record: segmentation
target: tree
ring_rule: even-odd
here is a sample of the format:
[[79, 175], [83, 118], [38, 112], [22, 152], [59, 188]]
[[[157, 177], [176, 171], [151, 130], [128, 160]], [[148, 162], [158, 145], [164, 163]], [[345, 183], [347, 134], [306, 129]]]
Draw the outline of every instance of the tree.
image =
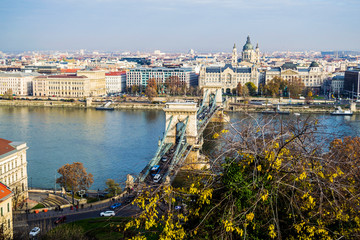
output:
[[[273, 118], [254, 119], [250, 117], [233, 124], [226, 129], [214, 132], [213, 139], [221, 139], [223, 143], [214, 150], [216, 155], [209, 169], [200, 171], [188, 177], [192, 181], [178, 189], [165, 185], [155, 190], [148, 189], [134, 201], [143, 210], [138, 216], [127, 224], [125, 231], [131, 230], [139, 240], [141, 236], [165, 239], [211, 239], [215, 237], [221, 239], [360, 239], [360, 186], [358, 165], [360, 161], [360, 138], [348, 138], [332, 141], [329, 152], [324, 138], [320, 140], [319, 123], [317, 119], [308, 116], [305, 120], [295, 119], [283, 123]], [[183, 211], [175, 210], [178, 205], [184, 207]]]
[[121, 189], [120, 184], [115, 182], [115, 180], [111, 179], [107, 179], [106, 184], [107, 188], [105, 190], [112, 196], [110, 197], [115, 196], [120, 193], [121, 193]]
[[3, 96], [4, 99], [12, 100], [13, 98], [13, 91], [11, 88], [7, 90]]
[[247, 82], [245, 85], [248, 89], [249, 90], [249, 94], [252, 96], [255, 96], [257, 92], [257, 88], [253, 82]]
[[289, 97], [293, 96], [297, 97], [304, 91], [305, 87], [304, 83], [303, 82], [300, 78], [294, 78], [296, 79], [289, 80], [287, 84], [287, 92]]
[[237, 93], [238, 96], [242, 96], [243, 92], [242, 89], [243, 89], [241, 84], [240, 81], [237, 85], [236, 89]]
[[148, 84], [146, 88], [145, 93], [149, 99], [151, 102], [153, 98], [157, 96], [157, 84], [155, 79], [154, 78], [150, 78], [152, 79], [149, 79]]
[[85, 190], [87, 189], [92, 185], [93, 181], [93, 175], [90, 173], [88, 174], [82, 163], [78, 162], [74, 162], [71, 164], [67, 164], [58, 169], [58, 173], [63, 176], [56, 179], [56, 184], [57, 182], [60, 186], [65, 188], [65, 190], [71, 189], [72, 193], [73, 201], [74, 204], [74, 193], [81, 190]]
[[139, 93], [140, 92], [140, 88], [139, 85], [132, 85], [131, 88], [131, 92], [132, 94]]
[[287, 84], [287, 82], [280, 77], [276, 76], [266, 84], [264, 88], [265, 88], [265, 94], [271, 96], [276, 97], [274, 96], [279, 96], [280, 92], [280, 91], [284, 91], [285, 88]]

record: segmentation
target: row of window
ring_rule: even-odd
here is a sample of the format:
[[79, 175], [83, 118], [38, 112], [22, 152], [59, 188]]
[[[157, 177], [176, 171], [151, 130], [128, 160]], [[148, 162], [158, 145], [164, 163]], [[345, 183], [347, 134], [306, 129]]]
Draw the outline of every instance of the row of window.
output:
[[[10, 185], [15, 182], [16, 182], [24, 177], [24, 172], [22, 167], [21, 170], [21, 171], [16, 171], [15, 173], [7, 175], [1, 176], [0, 181], [3, 181], [6, 185]], [[20, 172], [20, 178], [18, 178], [18, 173]]]

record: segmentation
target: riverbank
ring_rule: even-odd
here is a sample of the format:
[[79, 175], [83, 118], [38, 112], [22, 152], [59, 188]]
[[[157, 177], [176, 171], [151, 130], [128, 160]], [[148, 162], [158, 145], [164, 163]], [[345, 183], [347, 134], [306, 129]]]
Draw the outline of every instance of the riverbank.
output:
[[[38, 107], [61, 108], [95, 109], [95, 108], [103, 105], [106, 101], [102, 100], [92, 101], [91, 105], [87, 106], [85, 102], [77, 100], [73, 101], [49, 100], [0, 100], [0, 106], [19, 107]], [[175, 99], [164, 99], [160, 98], [153, 101], [153, 103], [148, 102], [143, 99], [132, 99], [128, 101], [114, 102], [110, 105], [115, 109], [120, 110], [162, 110], [165, 106], [166, 100], [171, 101], [175, 101]], [[306, 104], [300, 102], [292, 104], [287, 104], [281, 103], [281, 110], [289, 111], [292, 113], [330, 113], [334, 111], [336, 104], [334, 103], [324, 103], [316, 102], [312, 104]], [[255, 105], [247, 103], [234, 103], [230, 102], [225, 109], [226, 111], [233, 112], [261, 112], [266, 110], [273, 109], [273, 106]], [[347, 108], [347, 104], [341, 104], [341, 108]], [[359, 111], [355, 111], [354, 114], [359, 114]]]

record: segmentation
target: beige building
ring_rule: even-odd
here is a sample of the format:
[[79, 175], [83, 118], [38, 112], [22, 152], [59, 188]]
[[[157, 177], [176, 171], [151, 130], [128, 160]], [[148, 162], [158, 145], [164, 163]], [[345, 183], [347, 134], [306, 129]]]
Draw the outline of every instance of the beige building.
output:
[[79, 97], [100, 96], [106, 94], [105, 81], [105, 71], [78, 71], [76, 75], [57, 75], [41, 76], [34, 78], [33, 87], [34, 96], [45, 96], [68, 97]]
[[200, 71], [199, 83], [199, 87], [201, 88], [207, 85], [220, 84], [222, 87], [222, 93], [232, 93], [232, 90], [236, 88], [239, 82], [243, 87], [246, 83], [250, 82], [254, 83], [256, 87], [258, 87], [259, 81], [259, 73], [255, 65], [251, 67], [234, 67], [231, 65], [226, 65], [223, 67], [202, 67]]
[[36, 73], [25, 73], [17, 72], [13, 73], [3, 72], [5, 73], [0, 73], [0, 94], [4, 94], [10, 89], [12, 90], [13, 94], [22, 96], [31, 95], [32, 95], [32, 82], [34, 77], [40, 75]]
[[106, 88], [105, 71], [82, 70], [80, 72], [80, 69], [77, 73], [77, 76], [84, 76], [90, 79], [90, 96], [98, 96], [105, 95], [106, 93]]
[[13, 233], [13, 223], [12, 204], [12, 195], [13, 195], [11, 191], [7, 186], [0, 182], [0, 232], [1, 230], [0, 235], [1, 239], [12, 239]]
[[10, 187], [11, 191], [13, 192], [13, 196], [14, 204], [19, 203], [28, 198], [28, 186], [27, 167], [27, 163], [26, 152], [28, 148], [25, 142], [14, 142], [0, 138], [0, 182], [1, 182]]
[[324, 82], [331, 74], [326, 72], [321, 69], [318, 63], [312, 62], [308, 68], [300, 68], [295, 63], [287, 62], [280, 67], [272, 68], [265, 72], [265, 84], [272, 80], [276, 76], [280, 77], [288, 81], [296, 78], [301, 79], [306, 87], [315, 88], [320, 88]]

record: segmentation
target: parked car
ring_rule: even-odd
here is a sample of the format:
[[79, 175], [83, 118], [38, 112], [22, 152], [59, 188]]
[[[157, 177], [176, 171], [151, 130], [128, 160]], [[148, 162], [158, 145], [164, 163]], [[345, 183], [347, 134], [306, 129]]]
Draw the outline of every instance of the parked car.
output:
[[153, 179], [154, 182], [156, 183], [160, 181], [161, 179], [161, 175], [160, 174], [156, 174]]
[[167, 157], [165, 156], [164, 155], [161, 159], [161, 161], [166, 162], [167, 161]]
[[58, 217], [54, 222], [54, 224], [58, 224], [63, 223], [66, 221], [66, 216], [60, 216], [62, 217]]
[[123, 204], [119, 203], [115, 203], [109, 207], [111, 208], [110, 209], [114, 210], [115, 209], [121, 206]]
[[39, 227], [35, 227], [30, 231], [29, 235], [31, 239], [32, 238], [36, 236], [40, 233], [40, 228]]
[[108, 216], [106, 217], [111, 216], [115, 216], [115, 212], [113, 211], [104, 211], [106, 212], [102, 212], [101, 211], [100, 216]]

